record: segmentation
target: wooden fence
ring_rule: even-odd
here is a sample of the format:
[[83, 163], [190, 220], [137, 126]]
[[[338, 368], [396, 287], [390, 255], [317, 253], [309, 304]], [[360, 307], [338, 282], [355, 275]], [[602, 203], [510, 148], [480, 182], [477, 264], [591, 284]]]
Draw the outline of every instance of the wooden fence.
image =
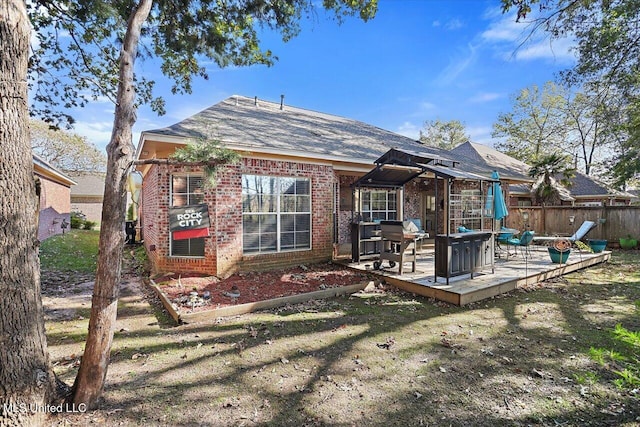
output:
[[[598, 239], [605, 239], [612, 243], [618, 242], [618, 238], [630, 236], [640, 240], [640, 206], [614, 206], [592, 207], [572, 207], [568, 206], [556, 207], [519, 207], [509, 206], [509, 214], [506, 218], [506, 226], [520, 230], [531, 229], [538, 235], [547, 236], [560, 235], [570, 236], [579, 228], [583, 221], [588, 220], [596, 222], [598, 226], [590, 231], [587, 238]], [[569, 218], [574, 217], [573, 224]]]

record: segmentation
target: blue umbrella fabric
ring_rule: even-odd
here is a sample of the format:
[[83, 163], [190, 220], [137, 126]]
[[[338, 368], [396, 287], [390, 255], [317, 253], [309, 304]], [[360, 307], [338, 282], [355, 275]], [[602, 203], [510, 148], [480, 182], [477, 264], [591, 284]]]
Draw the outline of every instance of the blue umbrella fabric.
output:
[[[500, 220], [508, 215], [508, 211], [505, 200], [502, 190], [500, 181], [494, 183], [489, 187], [488, 194], [489, 196], [493, 195], [493, 219]], [[496, 180], [500, 179], [498, 171], [493, 171], [491, 178]]]

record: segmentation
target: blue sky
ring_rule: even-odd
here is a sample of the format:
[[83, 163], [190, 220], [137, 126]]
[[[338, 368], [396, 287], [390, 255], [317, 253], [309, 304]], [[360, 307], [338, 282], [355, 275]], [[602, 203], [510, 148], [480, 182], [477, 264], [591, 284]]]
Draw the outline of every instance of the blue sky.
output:
[[[261, 66], [221, 69], [209, 64], [209, 81], [198, 80], [191, 95], [171, 95], [168, 82], [162, 78], [155, 62], [138, 63], [138, 71], [154, 77], [157, 82], [157, 94], [166, 97], [167, 115], [159, 117], [146, 107], [140, 108], [133, 141], [137, 145], [140, 132], [170, 125], [235, 94], [279, 102], [281, 93], [285, 95], [285, 104], [360, 120], [416, 139], [426, 120], [460, 120], [465, 124], [472, 141], [492, 145], [491, 128], [499, 113], [511, 110], [511, 97], [523, 88], [555, 79], [555, 73], [574, 64], [567, 40], [551, 42], [542, 38], [530, 40], [520, 47], [526, 33], [526, 24], [516, 24], [513, 15], [501, 15], [499, 0], [380, 0], [377, 16], [366, 24], [353, 17], [339, 26], [322, 11], [313, 19], [304, 21], [301, 35], [284, 44], [276, 34], [265, 33], [262, 46], [270, 49], [280, 58], [273, 67]], [[75, 114], [78, 121], [75, 130], [103, 149], [111, 135], [113, 106], [106, 102], [97, 102]]]

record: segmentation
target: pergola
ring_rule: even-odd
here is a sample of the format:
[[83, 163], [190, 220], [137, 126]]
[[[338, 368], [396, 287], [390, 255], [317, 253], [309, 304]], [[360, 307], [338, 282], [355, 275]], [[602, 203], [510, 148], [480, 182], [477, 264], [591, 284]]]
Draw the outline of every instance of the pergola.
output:
[[[492, 201], [487, 199], [488, 185], [497, 181], [491, 177], [465, 171], [458, 162], [429, 152], [412, 152], [395, 149], [390, 149], [374, 162], [375, 168], [357, 180], [353, 185], [354, 210], [352, 214], [352, 223], [361, 224], [361, 218], [356, 213], [355, 196], [364, 188], [378, 188], [395, 189], [401, 192], [400, 200], [404, 200], [404, 185], [419, 177], [435, 179], [435, 199], [440, 200], [438, 180], [445, 182], [442, 207], [444, 212], [442, 232], [438, 233], [441, 219], [436, 208], [435, 263], [435, 280], [439, 277], [445, 278], [447, 286], [451, 277], [466, 274], [473, 275], [479, 271], [487, 269], [494, 271], [494, 247], [495, 221], [493, 220]], [[453, 192], [454, 181], [472, 181], [479, 185], [479, 195], [466, 198]], [[363, 238], [375, 241], [375, 238], [359, 229], [357, 243], [352, 232], [352, 245], [360, 245]], [[468, 220], [480, 226], [471, 230], [465, 227]], [[403, 212], [399, 211], [398, 219], [403, 220]]]

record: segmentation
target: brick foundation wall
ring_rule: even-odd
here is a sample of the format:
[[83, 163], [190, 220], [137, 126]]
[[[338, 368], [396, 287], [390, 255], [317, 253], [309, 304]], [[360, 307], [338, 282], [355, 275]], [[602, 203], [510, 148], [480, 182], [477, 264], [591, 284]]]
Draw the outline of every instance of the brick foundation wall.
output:
[[[304, 163], [245, 158], [238, 164], [227, 166], [218, 172], [217, 184], [214, 189], [205, 192], [205, 201], [208, 205], [211, 220], [210, 237], [205, 238], [205, 258], [170, 257], [170, 239], [168, 219], [168, 211], [170, 200], [170, 179], [172, 174], [183, 173], [198, 173], [198, 169], [165, 165], [154, 165], [145, 176], [142, 193], [141, 213], [144, 243], [155, 272], [200, 272], [225, 277], [237, 271], [261, 270], [331, 259], [333, 248], [333, 188], [335, 178], [332, 166], [317, 165]], [[311, 178], [312, 216], [312, 250], [250, 255], [242, 255], [242, 219], [241, 178], [245, 174]]]

